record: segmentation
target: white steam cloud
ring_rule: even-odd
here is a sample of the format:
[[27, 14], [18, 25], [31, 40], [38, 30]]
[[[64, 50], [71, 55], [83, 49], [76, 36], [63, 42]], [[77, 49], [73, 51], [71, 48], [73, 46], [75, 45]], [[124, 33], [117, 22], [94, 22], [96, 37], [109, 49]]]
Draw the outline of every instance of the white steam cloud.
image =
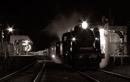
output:
[[55, 17], [53, 21], [52, 19], [52, 21], [43, 31], [43, 32], [47, 32], [52, 35], [57, 34], [59, 39], [61, 39], [61, 35], [65, 32], [69, 30], [75, 26], [76, 25], [80, 23], [81, 19], [81, 15], [77, 13], [72, 13], [68, 15], [60, 14]]

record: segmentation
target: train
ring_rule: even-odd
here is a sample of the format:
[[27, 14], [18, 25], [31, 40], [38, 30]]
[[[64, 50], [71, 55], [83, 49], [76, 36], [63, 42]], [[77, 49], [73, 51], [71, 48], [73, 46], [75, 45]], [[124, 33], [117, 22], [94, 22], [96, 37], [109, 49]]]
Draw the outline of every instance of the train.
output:
[[[106, 24], [105, 26], [101, 25], [94, 25], [92, 26], [90, 25], [86, 28], [83, 27], [82, 23], [78, 24], [79, 25], [74, 26], [74, 28], [62, 34], [62, 35], [59, 42], [58, 40], [55, 44], [49, 48], [50, 55], [51, 55], [53, 59], [56, 58], [55, 60], [60, 59], [63, 64], [68, 64], [66, 65], [72, 66], [76, 68], [81, 68], [85, 69], [90, 68], [100, 68], [102, 69], [107, 67], [111, 65], [115, 65], [116, 62], [115, 62], [117, 58], [123, 58], [128, 56], [129, 57], [127, 50], [127, 33], [126, 26], [110, 26]], [[121, 47], [122, 54], [119, 54], [118, 50], [121, 48], [118, 46], [122, 46], [123, 45], [125, 46]], [[124, 61], [117, 61], [122, 63]], [[57, 55], [54, 55], [55, 54]]]
[[79, 24], [75, 26], [74, 27], [74, 28], [69, 31], [62, 34], [61, 41], [57, 41], [55, 46], [53, 46], [52, 50], [49, 52], [55, 52], [56, 55], [61, 59], [62, 63], [76, 68], [79, 69], [83, 69], [96, 68], [100, 68], [100, 63], [104, 56], [105, 55], [101, 52], [100, 39], [100, 32], [98, 27], [91, 28], [87, 26], [86, 22], [84, 20], [84, 22]]

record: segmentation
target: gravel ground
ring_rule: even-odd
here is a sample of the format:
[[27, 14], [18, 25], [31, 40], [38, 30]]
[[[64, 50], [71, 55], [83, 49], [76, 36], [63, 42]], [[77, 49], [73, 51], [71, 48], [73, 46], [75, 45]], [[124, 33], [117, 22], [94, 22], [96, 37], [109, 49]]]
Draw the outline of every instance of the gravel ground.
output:
[[113, 67], [106, 70], [110, 71], [121, 74], [125, 75], [130, 77], [130, 65], [122, 65], [118, 66], [113, 66]]
[[123, 60], [123, 65], [121, 65], [121, 58], [117, 57], [116, 56], [115, 64], [113, 59], [115, 58], [111, 57], [110, 60], [110, 62], [106, 70], [110, 71], [121, 74], [125, 75], [130, 77], [130, 58], [129, 57], [125, 57]]

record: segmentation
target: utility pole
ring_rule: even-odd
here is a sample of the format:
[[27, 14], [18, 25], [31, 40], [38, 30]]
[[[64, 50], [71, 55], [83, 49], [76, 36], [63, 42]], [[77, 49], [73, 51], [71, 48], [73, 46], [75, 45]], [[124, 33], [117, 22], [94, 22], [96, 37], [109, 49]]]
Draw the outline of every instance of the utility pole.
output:
[[4, 34], [2, 28], [1, 30], [1, 50], [3, 50], [3, 42]]
[[1, 41], [3, 45], [4, 34], [3, 30], [1, 30], [2, 36], [1, 36], [2, 38]]

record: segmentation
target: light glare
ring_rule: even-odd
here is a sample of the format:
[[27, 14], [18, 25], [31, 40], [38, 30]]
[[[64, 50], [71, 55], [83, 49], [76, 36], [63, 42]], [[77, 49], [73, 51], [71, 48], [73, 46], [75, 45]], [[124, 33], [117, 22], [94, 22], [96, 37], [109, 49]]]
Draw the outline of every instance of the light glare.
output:
[[89, 26], [88, 25], [86, 21], [83, 21], [82, 24], [82, 28], [85, 29]]
[[75, 41], [77, 39], [74, 37], [73, 36], [72, 41]]
[[13, 32], [13, 28], [9, 27], [7, 30], [10, 32]]
[[55, 58], [55, 55], [53, 53], [52, 58]]

